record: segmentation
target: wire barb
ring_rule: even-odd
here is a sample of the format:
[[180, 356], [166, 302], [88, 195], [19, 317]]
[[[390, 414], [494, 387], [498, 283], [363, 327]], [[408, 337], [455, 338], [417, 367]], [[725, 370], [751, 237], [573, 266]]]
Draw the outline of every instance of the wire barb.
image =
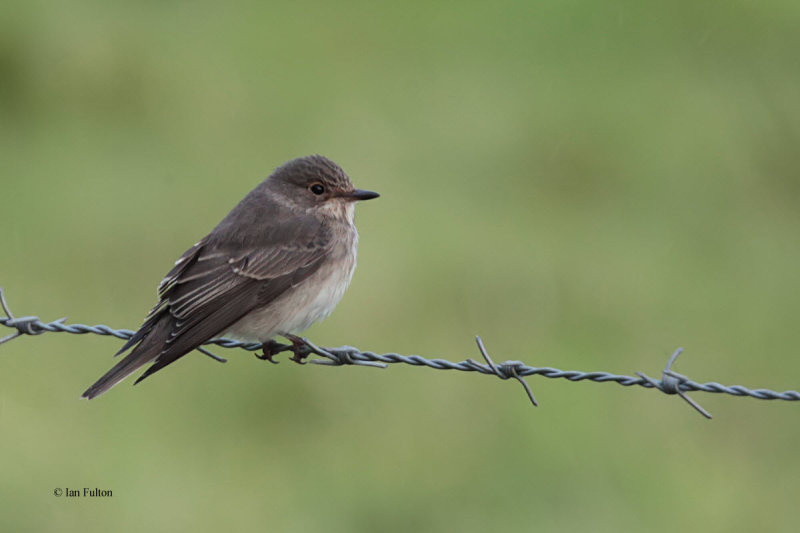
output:
[[[489, 355], [480, 337], [475, 337], [478, 347], [487, 364], [482, 364], [470, 359], [458, 362], [437, 358], [430, 359], [417, 355], [404, 355], [396, 353], [377, 354], [348, 346], [333, 348], [322, 348], [303, 338], [298, 338], [309, 351], [323, 359], [311, 359], [312, 363], [333, 366], [355, 365], [385, 368], [389, 364], [401, 363], [413, 366], [425, 366], [433, 369], [473, 372], [497, 376], [504, 380], [513, 378], [522, 384], [531, 402], [538, 405], [529, 386], [523, 378], [535, 375], [553, 379], [566, 379], [572, 382], [587, 380], [598, 383], [615, 383], [624, 387], [637, 386], [657, 389], [667, 394], [678, 394], [690, 405], [705, 417], [711, 418], [710, 414], [685, 393], [692, 391], [698, 391], [767, 400], [800, 401], [800, 392], [792, 390], [778, 392], [763, 388], [751, 389], [738, 385], [727, 386], [716, 382], [697, 383], [671, 369], [682, 349], [678, 349], [670, 357], [659, 381], [637, 371], [637, 376], [620, 375], [601, 371], [586, 372], [573, 370], [562, 370], [550, 367], [531, 367], [520, 361], [506, 361], [496, 365]], [[15, 318], [11, 312], [0, 287], [0, 304], [7, 317], [0, 317], [0, 325], [15, 329], [13, 333], [0, 339], [1, 344], [23, 335], [38, 335], [45, 332], [56, 332], [76, 334], [93, 334], [111, 336], [125, 340], [129, 339], [136, 333], [132, 330], [116, 329], [103, 325], [66, 324], [64, 318], [46, 324], [35, 316]], [[263, 344], [258, 342], [244, 342], [226, 338], [212, 338], [203, 345], [215, 345], [225, 348], [240, 348], [253, 352], [261, 351]], [[217, 360], [225, 360], [200, 347], [202, 353]], [[292, 346], [286, 346], [286, 350], [291, 350]]]
[[713, 418], [711, 414], [686, 394], [681, 386], [692, 381], [688, 377], [672, 370], [672, 366], [683, 351], [683, 348], [678, 347], [670, 357], [662, 373], [662, 377], [661, 381], [656, 380], [641, 372], [635, 372], [641, 378], [666, 394], [672, 395], [677, 394], [686, 402], [698, 412], [709, 420]]
[[227, 359], [221, 357], [209, 351], [202, 347], [195, 348], [205, 355], [218, 362], [222, 363], [226, 363]]
[[[531, 389], [525, 380], [517, 373], [517, 369], [526, 366], [520, 361], [506, 361], [496, 365], [490, 357], [480, 336], [476, 336], [475, 339], [478, 347], [482, 355], [486, 361], [490, 369], [492, 374], [496, 375], [501, 379], [506, 380], [510, 378], [514, 378], [521, 383], [527, 395], [533, 406], [538, 407], [538, 404], [533, 394]], [[478, 367], [484, 367], [470, 358], [467, 362]]]
[[[8, 327], [16, 328], [17, 331], [0, 339], [0, 344], [8, 342], [22, 335], [39, 335], [46, 330], [38, 326], [41, 322], [39, 318], [35, 316], [28, 316], [17, 318], [11, 312], [5, 297], [2, 287], [0, 287], [0, 304], [7, 318], [0, 318], [0, 323]], [[66, 317], [56, 320], [55, 323], [63, 323], [66, 319]]]
[[350, 347], [344, 347], [337, 349], [324, 349], [317, 346], [307, 339], [301, 337], [300, 339], [310, 350], [310, 352], [327, 358], [327, 360], [313, 359], [310, 363], [329, 366], [355, 365], [356, 366], [367, 366], [379, 368], [386, 368], [389, 366], [385, 363], [366, 360], [359, 360], [354, 356], [359, 353], [357, 349]]

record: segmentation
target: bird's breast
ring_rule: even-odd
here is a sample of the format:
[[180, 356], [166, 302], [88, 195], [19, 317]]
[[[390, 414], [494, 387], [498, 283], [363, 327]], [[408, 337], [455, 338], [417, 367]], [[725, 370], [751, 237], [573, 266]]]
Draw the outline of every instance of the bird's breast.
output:
[[228, 335], [242, 340], [264, 342], [278, 335], [302, 331], [329, 315], [340, 301], [352, 278], [356, 264], [356, 256], [358, 236], [354, 228], [339, 238], [316, 272], [295, 286], [288, 289], [271, 303], [246, 315], [229, 329]]

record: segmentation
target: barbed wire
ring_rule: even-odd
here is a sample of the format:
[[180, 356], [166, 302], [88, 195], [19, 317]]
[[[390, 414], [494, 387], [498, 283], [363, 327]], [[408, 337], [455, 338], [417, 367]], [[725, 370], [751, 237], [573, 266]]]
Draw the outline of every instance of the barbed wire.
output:
[[[762, 388], [751, 389], [738, 385], [727, 386], [716, 382], [698, 383], [671, 369], [683, 349], [679, 348], [672, 353], [664, 369], [660, 380], [652, 378], [641, 372], [636, 372], [637, 377], [603, 372], [565, 371], [550, 367], [533, 367], [517, 360], [510, 360], [495, 364], [480, 337], [476, 337], [477, 346], [487, 364], [480, 363], [472, 359], [456, 362], [438, 358], [431, 359], [416, 355], [403, 355], [396, 353], [379, 354], [348, 346], [333, 348], [323, 348], [302, 337], [291, 336], [293, 345], [277, 345], [272, 354], [293, 350], [297, 362], [312, 354], [325, 359], [311, 359], [310, 363], [333, 366], [350, 365], [386, 368], [390, 364], [400, 363], [416, 366], [424, 366], [439, 370], [455, 370], [496, 376], [503, 380], [514, 379], [520, 382], [534, 407], [538, 404], [529, 385], [523, 378], [536, 375], [554, 379], [561, 378], [574, 382], [587, 380], [599, 383], [616, 383], [624, 387], [637, 386], [658, 390], [669, 395], [678, 395], [698, 412], [710, 420], [712, 415], [686, 394], [696, 391], [768, 400], [800, 401], [800, 392], [791, 390], [780, 392]], [[118, 329], [103, 325], [66, 324], [66, 317], [46, 323], [35, 316], [14, 317], [7, 304], [2, 288], [0, 288], [0, 304], [7, 317], [0, 317], [0, 325], [17, 330], [0, 339], [0, 345], [23, 335], [35, 336], [48, 332], [59, 332], [75, 334], [94, 334], [114, 337], [125, 340], [133, 336], [134, 330]], [[215, 338], [207, 341], [203, 345], [215, 345], [225, 348], [241, 348], [255, 353], [263, 348], [261, 343], [244, 342], [226, 338]], [[199, 351], [219, 362], [227, 361], [200, 346]]]

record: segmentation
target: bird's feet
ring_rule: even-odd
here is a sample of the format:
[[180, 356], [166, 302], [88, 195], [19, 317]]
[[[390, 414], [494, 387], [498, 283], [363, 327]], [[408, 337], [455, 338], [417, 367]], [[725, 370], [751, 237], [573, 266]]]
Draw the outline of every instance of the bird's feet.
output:
[[284, 336], [291, 341], [291, 345], [280, 343], [274, 340], [270, 340], [262, 344], [262, 353], [254, 353], [257, 358], [268, 361], [274, 364], [280, 363], [274, 359], [275, 355], [284, 351], [293, 351], [293, 355], [289, 359], [299, 364], [305, 364], [305, 359], [312, 353], [311, 349], [303, 338], [292, 334], [288, 334]]
[[255, 356], [262, 360], [266, 360], [274, 364], [280, 363], [274, 359], [275, 355], [288, 349], [292, 349], [292, 346], [280, 343], [274, 340], [270, 340], [262, 344], [262, 353], [260, 354], [256, 352]]
[[289, 359], [299, 364], [305, 364], [305, 360], [312, 352], [312, 350], [303, 338], [292, 334], [283, 335], [292, 342], [292, 346], [289, 349], [295, 354]]

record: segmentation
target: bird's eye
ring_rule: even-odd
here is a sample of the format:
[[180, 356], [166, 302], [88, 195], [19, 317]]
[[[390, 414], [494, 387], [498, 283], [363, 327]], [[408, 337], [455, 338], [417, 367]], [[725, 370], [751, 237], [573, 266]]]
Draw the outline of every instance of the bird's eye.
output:
[[322, 184], [318, 183], [313, 183], [309, 188], [309, 189], [312, 193], [316, 195], [320, 195], [324, 194], [325, 190], [325, 188]]

